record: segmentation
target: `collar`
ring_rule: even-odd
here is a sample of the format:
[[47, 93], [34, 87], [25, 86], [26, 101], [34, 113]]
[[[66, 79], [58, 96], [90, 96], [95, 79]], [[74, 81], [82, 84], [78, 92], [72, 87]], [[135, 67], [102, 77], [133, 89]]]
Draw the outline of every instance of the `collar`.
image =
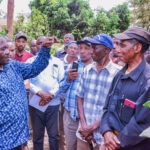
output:
[[128, 65], [126, 65], [121, 71], [122, 76], [123, 75], [121, 78], [121, 79], [125, 79], [130, 78], [134, 81], [135, 81], [139, 78], [140, 74], [144, 71], [146, 65], [146, 61], [144, 58], [141, 63], [132, 71], [128, 74], [125, 74], [126, 69], [127, 71]]
[[18, 54], [18, 51], [16, 49], [15, 54], [16, 55], [19, 57], [22, 57], [26, 51], [25, 49], [22, 54]]
[[[110, 73], [111, 73], [111, 69], [112, 70], [115, 66], [114, 65], [115, 65], [112, 61], [111, 59], [108, 64], [103, 68], [101, 69], [105, 69]], [[92, 70], [92, 69], [96, 71], [97, 71], [96, 64], [97, 63], [93, 61], [87, 68], [88, 71]], [[114, 66], [114, 67], [112, 67], [113, 65]]]

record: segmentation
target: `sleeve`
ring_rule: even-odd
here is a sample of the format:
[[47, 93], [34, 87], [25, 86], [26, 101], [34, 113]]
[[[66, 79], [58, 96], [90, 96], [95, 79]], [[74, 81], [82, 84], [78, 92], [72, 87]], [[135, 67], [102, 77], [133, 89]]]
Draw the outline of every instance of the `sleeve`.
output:
[[35, 94], [36, 94], [40, 91], [42, 91], [42, 89], [41, 88], [36, 86], [30, 82], [30, 91]]
[[150, 118], [149, 120], [150, 112], [150, 108], [147, 108], [142, 105], [147, 101], [150, 100], [150, 86], [139, 98], [137, 101], [136, 106], [135, 115], [132, 117], [130, 121], [123, 129], [118, 135], [118, 137], [121, 143], [121, 147], [123, 147], [135, 145], [141, 142], [146, 139], [143, 137], [139, 137], [140, 133], [148, 127], [150, 126]]
[[84, 71], [81, 76], [79, 84], [77, 88], [76, 95], [81, 98], [85, 97], [84, 96], [84, 86], [85, 80], [84, 82], [84, 77], [86, 73], [86, 71]]
[[56, 95], [59, 89], [59, 85], [61, 80], [64, 78], [64, 68], [63, 63], [61, 60], [59, 63], [58, 77], [57, 82], [58, 80], [58, 84], [49, 92], [52, 93], [54, 95]]
[[66, 70], [64, 76], [64, 78], [60, 81], [59, 88], [59, 92], [58, 90], [57, 94], [66, 93], [70, 86], [72, 82], [68, 81], [67, 78], [68, 70]]
[[18, 68], [21, 73], [24, 80], [35, 77], [36, 76], [46, 68], [48, 64], [50, 56], [50, 49], [44, 48], [45, 47], [41, 47], [41, 48], [38, 55], [35, 60], [31, 63], [24, 63], [16, 61], [15, 62], [15, 66], [17, 66], [17, 70], [18, 70]]

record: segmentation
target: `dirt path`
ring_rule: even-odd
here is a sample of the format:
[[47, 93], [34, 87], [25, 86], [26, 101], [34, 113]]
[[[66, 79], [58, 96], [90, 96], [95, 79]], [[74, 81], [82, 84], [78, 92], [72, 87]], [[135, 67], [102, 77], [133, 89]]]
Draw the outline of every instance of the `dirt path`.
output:
[[[48, 136], [46, 132], [44, 139], [44, 150], [49, 150]], [[31, 138], [28, 142], [28, 144], [29, 150], [33, 150], [33, 149], [32, 136]]]

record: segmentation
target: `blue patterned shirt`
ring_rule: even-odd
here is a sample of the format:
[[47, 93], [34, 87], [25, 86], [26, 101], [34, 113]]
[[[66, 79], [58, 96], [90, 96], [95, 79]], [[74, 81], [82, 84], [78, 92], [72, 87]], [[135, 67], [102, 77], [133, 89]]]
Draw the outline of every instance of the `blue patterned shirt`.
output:
[[60, 84], [60, 88], [59, 92], [63, 92], [65, 93], [66, 91], [65, 101], [64, 106], [65, 108], [69, 113], [72, 119], [75, 120], [78, 118], [77, 105], [77, 101], [76, 90], [78, 86], [80, 79], [81, 75], [83, 72], [85, 66], [79, 59], [78, 64], [78, 70], [79, 76], [74, 80], [70, 82], [67, 79], [67, 75], [70, 68], [71, 67], [68, 67], [65, 73], [65, 77], [64, 78], [61, 82]]
[[49, 53], [49, 49], [44, 48], [42, 47], [36, 60], [31, 64], [27, 63], [23, 63], [16, 61], [10, 61], [10, 63], [6, 65], [4, 65], [4, 70], [0, 72], [0, 150], [9, 150], [20, 145], [24, 143], [28, 140], [29, 136], [28, 115], [28, 103], [27, 96], [24, 84], [24, 80], [30, 78], [32, 78], [39, 74], [48, 64], [49, 58], [50, 57]]
[[[120, 67], [112, 62], [111, 60], [106, 67], [100, 70], [100, 72], [97, 71], [96, 67], [96, 63], [94, 62], [87, 67], [86, 68], [83, 73], [81, 78], [80, 83], [77, 89], [77, 96], [84, 98], [84, 107], [83, 105], [84, 110], [84, 114], [87, 125], [90, 125], [94, 123], [99, 120], [102, 116], [103, 112], [103, 107], [107, 96], [113, 79], [116, 74], [120, 69]], [[101, 134], [100, 133], [98, 127], [94, 132], [94, 137], [96, 141], [98, 144], [102, 144], [103, 143], [103, 139]], [[80, 138], [81, 138], [79, 134], [76, 135]]]

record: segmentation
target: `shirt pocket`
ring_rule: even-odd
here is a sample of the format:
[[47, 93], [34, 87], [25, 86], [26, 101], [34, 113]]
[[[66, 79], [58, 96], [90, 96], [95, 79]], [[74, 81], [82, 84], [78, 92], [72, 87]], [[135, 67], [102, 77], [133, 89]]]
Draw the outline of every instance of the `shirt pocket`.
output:
[[120, 113], [119, 111], [120, 120], [126, 124], [129, 122], [133, 115], [135, 111], [135, 108], [130, 108], [132, 107], [127, 106], [122, 103], [120, 106]]
[[57, 64], [53, 64], [53, 65], [52, 69], [53, 67], [52, 72], [52, 77], [55, 79], [59, 78], [58, 77], [58, 73], [59, 69], [58, 71], [58, 65]]

